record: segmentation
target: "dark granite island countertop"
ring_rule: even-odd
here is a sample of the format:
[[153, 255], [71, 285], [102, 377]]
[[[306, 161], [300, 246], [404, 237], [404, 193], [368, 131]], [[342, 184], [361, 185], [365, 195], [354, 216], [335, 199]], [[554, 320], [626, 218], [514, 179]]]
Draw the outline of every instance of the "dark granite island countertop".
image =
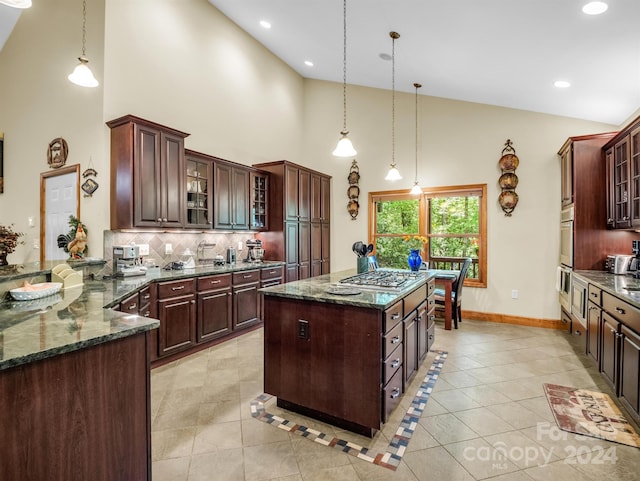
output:
[[599, 287], [605, 291], [627, 302], [640, 309], [640, 280], [628, 274], [624, 275], [618, 275], [609, 273], [605, 271], [578, 270], [573, 273], [586, 281]]

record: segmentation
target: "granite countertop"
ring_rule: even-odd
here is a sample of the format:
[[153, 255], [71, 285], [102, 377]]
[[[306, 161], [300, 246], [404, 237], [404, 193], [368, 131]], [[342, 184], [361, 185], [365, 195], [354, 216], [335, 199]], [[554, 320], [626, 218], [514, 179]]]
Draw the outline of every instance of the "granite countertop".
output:
[[640, 279], [636, 279], [631, 275], [627, 274], [623, 275], [612, 274], [605, 271], [588, 271], [579, 270], [572, 272], [588, 282], [597, 286], [615, 296], [627, 302], [640, 309]]
[[[33, 301], [14, 301], [8, 293], [6, 298], [0, 301], [0, 370], [9, 368], [135, 334], [159, 327], [159, 321], [135, 315], [131, 315], [109, 309], [132, 294], [153, 282], [228, 273], [284, 265], [284, 262], [264, 262], [260, 264], [241, 263], [231, 266], [203, 266], [192, 269], [166, 270], [143, 276], [125, 278], [85, 279], [83, 285], [63, 290], [58, 294]], [[50, 269], [24, 269], [18, 276], [27, 277], [38, 275], [50, 275]]]
[[388, 291], [360, 288], [356, 288], [359, 293], [355, 295], [339, 295], [328, 292], [331, 287], [335, 287], [340, 280], [356, 274], [356, 270], [352, 269], [323, 275], [311, 278], [261, 289], [259, 291], [266, 296], [270, 296], [329, 303], [336, 304], [379, 309], [384, 310], [435, 276], [435, 271], [419, 271], [422, 275], [422, 281], [399, 291]]

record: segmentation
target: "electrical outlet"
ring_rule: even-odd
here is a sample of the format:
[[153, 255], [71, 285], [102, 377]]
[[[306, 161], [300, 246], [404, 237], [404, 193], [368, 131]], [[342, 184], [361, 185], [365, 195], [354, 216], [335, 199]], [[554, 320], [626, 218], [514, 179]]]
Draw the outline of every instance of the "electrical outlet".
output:
[[150, 253], [149, 248], [149, 244], [138, 244], [139, 250], [139, 255], [142, 256], [148, 256]]
[[516, 289], [513, 289], [511, 292], [511, 298], [514, 299], [518, 299], [519, 293], [520, 292]]
[[298, 324], [298, 337], [302, 339], [307, 340], [309, 339], [309, 322], [306, 320], [299, 319]]
[[165, 245], [165, 255], [169, 255], [173, 253], [173, 249], [172, 244], [168, 243], [166, 244]]
[[38, 249], [40, 248], [39, 241], [38, 239], [33, 239], [33, 249]]

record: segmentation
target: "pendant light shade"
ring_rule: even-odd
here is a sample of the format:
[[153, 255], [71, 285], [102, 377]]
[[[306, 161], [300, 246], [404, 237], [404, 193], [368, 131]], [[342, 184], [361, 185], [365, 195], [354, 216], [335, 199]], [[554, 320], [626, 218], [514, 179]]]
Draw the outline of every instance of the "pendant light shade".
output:
[[10, 7], [22, 9], [31, 8], [32, 4], [31, 0], [0, 0], [0, 4], [2, 4], [6, 5]]
[[393, 181], [403, 179], [396, 166], [395, 159], [395, 40], [401, 36], [396, 32], [391, 31], [389, 34], [392, 40], [392, 159], [390, 169], [386, 175], [385, 180]]
[[347, 65], [347, 29], [346, 0], [343, 0], [343, 128], [340, 133], [341, 137], [338, 142], [336, 147], [333, 152], [333, 155], [339, 157], [350, 157], [354, 156], [358, 153], [354, 148], [351, 141], [348, 136], [349, 132], [347, 129], [347, 102], [346, 87]]
[[94, 76], [88, 65], [89, 61], [86, 56], [86, 0], [83, 0], [83, 14], [82, 37], [82, 55], [78, 58], [79, 63], [68, 77], [71, 82], [82, 87], [97, 87], [99, 83]]
[[422, 194], [422, 190], [419, 184], [418, 179], [418, 121], [418, 89], [422, 87], [422, 85], [418, 83], [414, 83], [415, 91], [415, 124], [416, 128], [415, 153], [415, 175], [414, 184], [410, 192], [413, 195], [418, 195]]

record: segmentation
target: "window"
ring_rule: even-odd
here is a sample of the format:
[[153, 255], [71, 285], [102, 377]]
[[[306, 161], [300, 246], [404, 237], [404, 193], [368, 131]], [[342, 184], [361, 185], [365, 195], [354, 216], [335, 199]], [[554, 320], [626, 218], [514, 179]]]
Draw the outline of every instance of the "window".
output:
[[378, 262], [382, 267], [399, 268], [407, 268], [407, 258], [409, 246], [405, 239], [407, 235], [425, 236], [428, 240], [428, 245], [422, 245], [421, 253], [423, 260], [429, 262], [429, 267], [436, 269], [457, 268], [460, 257], [472, 257], [472, 262], [467, 275], [466, 285], [486, 288], [486, 184], [461, 186], [425, 188], [422, 195], [417, 197], [405, 191], [374, 192], [369, 194], [370, 220], [369, 230], [371, 241], [374, 245]]

